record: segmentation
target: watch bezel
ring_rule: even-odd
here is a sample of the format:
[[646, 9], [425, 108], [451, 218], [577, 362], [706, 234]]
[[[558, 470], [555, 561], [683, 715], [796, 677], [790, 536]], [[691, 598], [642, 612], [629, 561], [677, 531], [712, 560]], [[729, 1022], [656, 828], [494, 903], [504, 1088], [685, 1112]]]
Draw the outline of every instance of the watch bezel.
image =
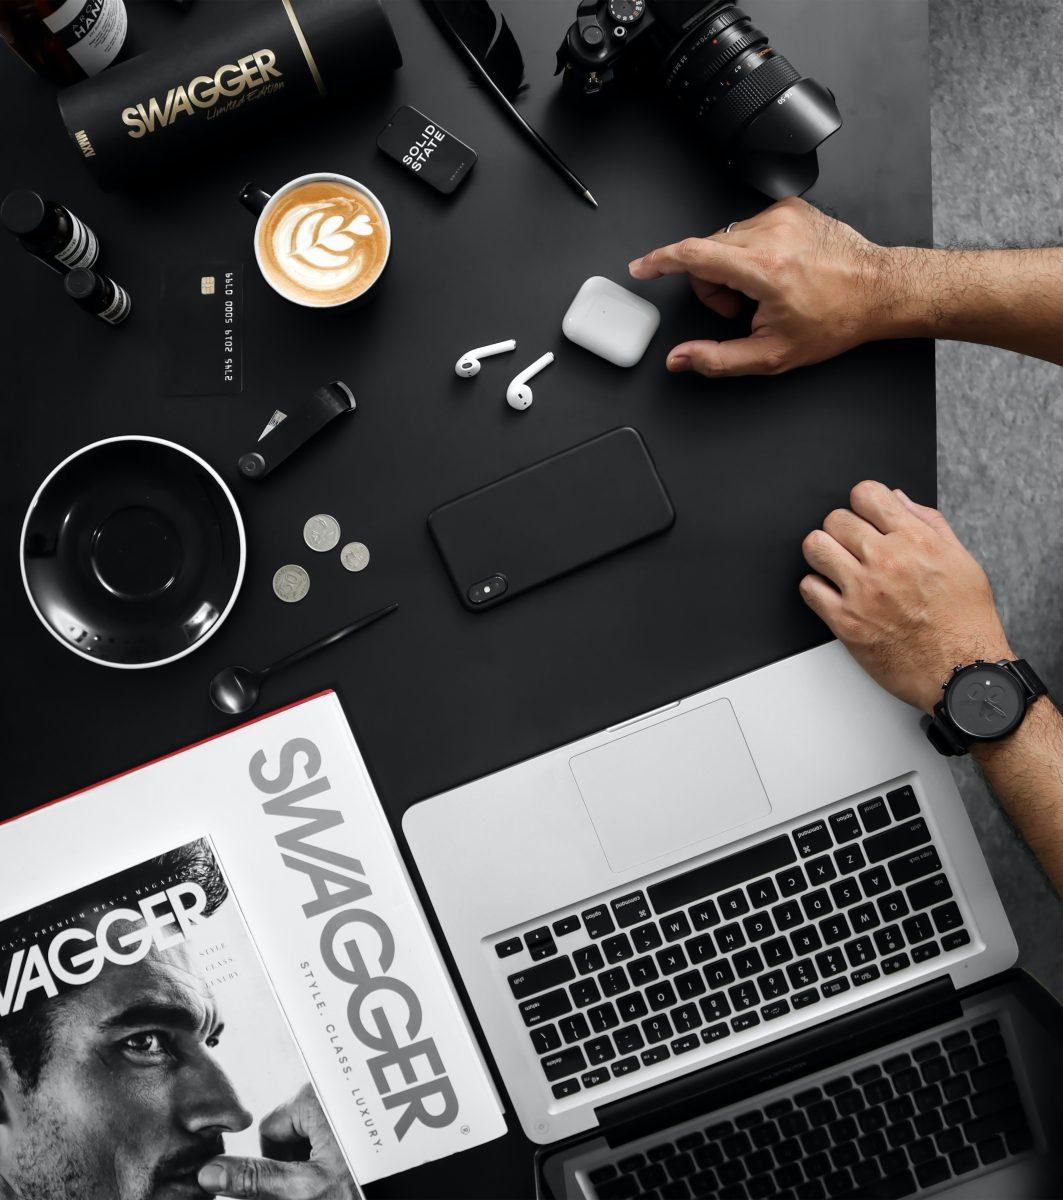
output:
[[[968, 742], [992, 742], [1006, 737], [1017, 729], [1024, 719], [1028, 705], [1026, 691], [1021, 680], [1001, 663], [979, 660], [957, 669], [945, 685], [943, 698], [941, 702], [943, 712], [954, 729]], [[991, 734], [982, 734], [970, 731], [956, 719], [950, 704], [950, 700], [964, 680], [971, 674], [993, 672], [1007, 680], [1010, 686], [1018, 692], [1020, 703], [1011, 721], [1005, 726]]]

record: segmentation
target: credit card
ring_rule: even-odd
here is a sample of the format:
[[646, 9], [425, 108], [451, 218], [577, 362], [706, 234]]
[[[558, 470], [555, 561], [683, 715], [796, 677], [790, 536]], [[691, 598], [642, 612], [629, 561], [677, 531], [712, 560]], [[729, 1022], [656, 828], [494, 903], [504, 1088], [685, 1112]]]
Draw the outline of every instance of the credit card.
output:
[[160, 336], [161, 387], [165, 395], [212, 395], [239, 394], [243, 387], [242, 352], [244, 307], [242, 262], [197, 262], [164, 264], [163, 273]]

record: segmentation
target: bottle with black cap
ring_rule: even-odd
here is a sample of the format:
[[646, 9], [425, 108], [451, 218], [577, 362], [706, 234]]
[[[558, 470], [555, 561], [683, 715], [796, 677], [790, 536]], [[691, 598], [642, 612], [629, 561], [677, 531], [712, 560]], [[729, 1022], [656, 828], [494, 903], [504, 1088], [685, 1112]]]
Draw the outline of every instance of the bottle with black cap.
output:
[[80, 307], [112, 325], [118, 325], [127, 319], [131, 311], [131, 300], [126, 290], [106, 276], [85, 268], [77, 268], [67, 274], [64, 284], [67, 293]]
[[18, 189], [8, 194], [0, 207], [0, 220], [26, 250], [55, 271], [63, 273], [77, 267], [93, 267], [99, 255], [99, 242], [93, 231], [62, 204], [42, 198], [37, 192], [27, 189]]

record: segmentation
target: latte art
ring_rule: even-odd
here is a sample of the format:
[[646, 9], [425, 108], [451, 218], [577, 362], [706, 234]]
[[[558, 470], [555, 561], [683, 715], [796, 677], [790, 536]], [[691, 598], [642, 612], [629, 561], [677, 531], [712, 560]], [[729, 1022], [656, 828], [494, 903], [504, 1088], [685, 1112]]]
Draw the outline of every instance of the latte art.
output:
[[366, 196], [338, 180], [324, 180], [304, 184], [281, 196], [260, 224], [257, 237], [260, 260], [269, 280], [286, 296], [303, 304], [330, 306], [344, 303], [365, 291], [379, 275], [387, 258], [389, 239], [383, 216]]

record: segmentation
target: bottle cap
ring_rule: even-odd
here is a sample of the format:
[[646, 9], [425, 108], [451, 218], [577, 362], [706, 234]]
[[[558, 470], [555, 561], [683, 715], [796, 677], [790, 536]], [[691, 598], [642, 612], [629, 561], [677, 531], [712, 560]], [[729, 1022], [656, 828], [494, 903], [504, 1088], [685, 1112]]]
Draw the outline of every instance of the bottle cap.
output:
[[75, 268], [65, 275], [64, 285], [68, 295], [77, 300], [84, 300], [90, 298], [96, 289], [100, 278], [95, 272], [87, 268]]
[[44, 222], [47, 210], [45, 203], [40, 195], [30, 189], [18, 189], [8, 194], [0, 207], [0, 219], [11, 232], [17, 235], [27, 235], [36, 231]]

